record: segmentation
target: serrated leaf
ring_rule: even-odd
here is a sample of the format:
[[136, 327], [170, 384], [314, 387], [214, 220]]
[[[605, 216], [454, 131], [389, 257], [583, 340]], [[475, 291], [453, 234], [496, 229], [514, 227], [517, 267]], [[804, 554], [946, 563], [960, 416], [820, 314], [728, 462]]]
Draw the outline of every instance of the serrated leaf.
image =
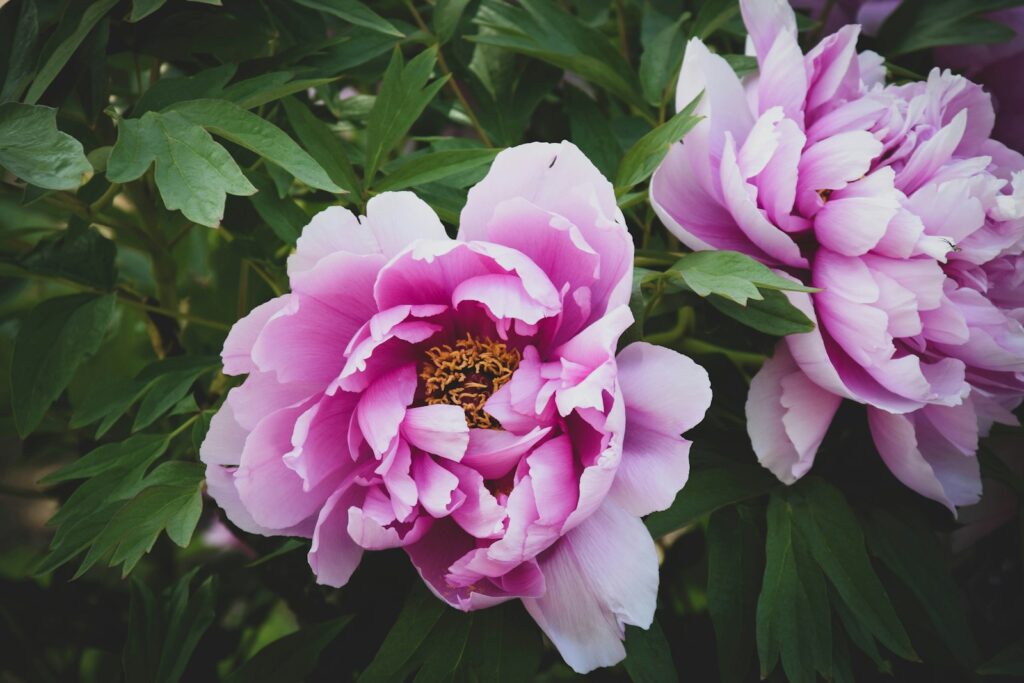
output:
[[21, 266], [29, 271], [58, 277], [86, 284], [104, 290], [113, 289], [117, 273], [115, 265], [116, 245], [93, 228], [83, 226], [81, 222], [72, 219], [66, 230], [50, 238], [40, 240], [34, 249], [21, 259]]
[[248, 195], [256, 191], [226, 150], [214, 141], [208, 132], [176, 111], [162, 113], [148, 112], [139, 120], [125, 119], [120, 122], [118, 139], [108, 162], [107, 177], [114, 182], [128, 182], [140, 176], [155, 162], [155, 180], [165, 206], [170, 210], [180, 210], [190, 221], [214, 228], [222, 221], [227, 194]]
[[0, 165], [27, 183], [46, 189], [57, 190], [72, 190], [78, 188], [92, 172], [93, 168], [86, 157], [81, 143], [71, 136], [58, 130], [56, 122], [56, 110], [49, 107], [9, 102], [0, 105]]
[[15, 342], [11, 370], [11, 397], [14, 420], [20, 435], [25, 437], [37, 427], [48, 409], [66, 388], [78, 366], [98, 349], [113, 316], [115, 307], [115, 297], [111, 295], [78, 294], [50, 299], [37, 306], [23, 320]]
[[248, 149], [281, 167], [311, 187], [337, 193], [344, 191], [331, 181], [322, 167], [281, 130], [273, 124], [233, 103], [221, 100], [204, 99], [177, 103], [171, 106], [170, 111], [178, 113], [194, 123], [217, 135]]
[[101, 445], [68, 465], [42, 478], [39, 483], [49, 485], [76, 479], [86, 479], [115, 468], [127, 470], [153, 462], [167, 450], [171, 439], [166, 435], [141, 434], [133, 436], [122, 442]]
[[764, 333], [779, 336], [811, 332], [814, 328], [814, 324], [804, 313], [793, 305], [781, 292], [774, 290], [764, 290], [762, 301], [750, 300], [745, 307], [717, 295], [711, 295], [707, 299], [713, 306], [723, 313], [748, 326]]
[[302, 681], [315, 669], [320, 653], [334, 641], [351, 620], [351, 614], [340, 618], [307, 627], [269, 643], [228, 677], [225, 683], [279, 683], [283, 681]]
[[437, 181], [489, 164], [500, 151], [500, 149], [488, 148], [484, 149], [457, 149], [434, 152], [413, 157], [397, 166], [388, 174], [375, 183], [374, 189], [379, 192], [399, 190]]
[[356, 0], [293, 0], [298, 4], [330, 14], [353, 24], [387, 35], [403, 38], [403, 34], [388, 21], [373, 11], [363, 3]]
[[764, 495], [779, 483], [763, 468], [746, 465], [731, 465], [727, 467], [718, 466], [692, 471], [686, 484], [668, 509], [648, 515], [644, 521], [651, 535], [656, 538], [681, 528], [727, 505]]
[[748, 299], [762, 300], [757, 289], [766, 289], [803, 292], [816, 292], [814, 288], [807, 287], [796, 281], [779, 275], [747, 255], [732, 251], [697, 251], [685, 256], [675, 263], [667, 272], [678, 273], [688, 287], [702, 297], [716, 294], [745, 306]]
[[789, 489], [787, 499], [794, 511], [793, 515], [802, 538], [806, 539], [808, 549], [852, 612], [879, 641], [897, 655], [910, 660], [918, 660], [908, 636], [868, 558], [860, 525], [840, 492], [823, 481], [812, 477], [803, 479], [799, 486]]
[[201, 357], [182, 357], [189, 363], [182, 363], [183, 367], [171, 369], [163, 372], [150, 383], [135, 418], [132, 431], [136, 432], [147, 427], [169, 410], [186, 395], [194, 382], [204, 373], [215, 367], [217, 362], [213, 359]]
[[623, 663], [633, 683], [656, 683], [679, 680], [679, 676], [674, 664], [669, 644], [656, 617], [648, 630], [642, 629], [631, 625], [626, 626], [625, 640], [626, 658]]
[[356, 196], [361, 193], [361, 184], [350, 163], [344, 148], [337, 136], [333, 133], [328, 125], [319, 119], [303, 104], [293, 98], [285, 98], [282, 103], [290, 126], [304, 146], [335, 183]]
[[75, 575], [80, 577], [98, 560], [109, 553], [109, 566], [123, 565], [122, 574], [126, 577], [142, 557], [151, 550], [161, 533], [165, 532], [172, 541], [183, 548], [188, 545], [202, 510], [202, 499], [200, 485], [203, 479], [203, 468], [199, 463], [165, 462], [147, 476], [140, 491], [117, 510], [92, 544]]
[[74, 28], [57, 44], [52, 46], [47, 42], [42, 53], [46, 55], [46, 60], [39, 69], [23, 101], [31, 106], [38, 101], [97, 23], [117, 4], [118, 0], [97, 0], [88, 4], [81, 16], [77, 16], [73, 13], [65, 14], [61, 25], [53, 35], [60, 36], [65, 35], [63, 29], [66, 23], [77, 22]]
[[701, 117], [692, 115], [700, 97], [699, 95], [683, 109], [666, 122], [655, 128], [642, 137], [627, 151], [618, 168], [615, 179], [616, 194], [621, 194], [650, 177], [668, 152], [671, 145], [678, 142], [700, 121]]
[[764, 567], [764, 553], [761, 532], [748, 512], [738, 507], [725, 507], [712, 514], [706, 531], [708, 572], [707, 595], [709, 613], [714, 627], [721, 680], [727, 683], [740, 682], [748, 679], [751, 666], [751, 655], [754, 650], [757, 599]]
[[436, 51], [432, 49], [424, 50], [405, 65], [400, 51], [396, 49], [384, 75], [378, 95], [371, 111], [366, 133], [366, 158], [364, 174], [367, 183], [371, 182], [386, 157], [401, 141], [426, 107], [447, 80], [446, 76], [427, 83], [436, 61]]

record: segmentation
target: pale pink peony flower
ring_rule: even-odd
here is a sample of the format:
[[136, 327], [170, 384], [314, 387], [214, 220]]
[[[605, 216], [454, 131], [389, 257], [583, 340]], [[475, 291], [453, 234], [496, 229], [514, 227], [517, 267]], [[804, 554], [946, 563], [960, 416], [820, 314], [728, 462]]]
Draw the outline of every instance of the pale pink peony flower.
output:
[[209, 490], [236, 525], [254, 534], [311, 536], [310, 564], [320, 583], [344, 586], [366, 550], [403, 547], [428, 585], [441, 599], [465, 611], [519, 598], [572, 667], [581, 672], [622, 660], [624, 624], [651, 625], [658, 583], [657, 552], [640, 516], [668, 507], [687, 479], [689, 443], [679, 435], [700, 422], [711, 400], [707, 373], [688, 358], [665, 348], [635, 342], [616, 355], [616, 341], [633, 320], [629, 308], [634, 249], [610, 184], [573, 144], [527, 144], [500, 153], [487, 177], [470, 192], [456, 241], [449, 238], [432, 210], [410, 192], [386, 193], [371, 199], [364, 219], [338, 207], [322, 212], [306, 228], [288, 265], [292, 292], [258, 307], [233, 327], [222, 352], [226, 374], [249, 374], [243, 385], [230, 391], [203, 444]]
[[783, 0], [742, 0], [741, 6], [760, 73], [741, 83], [725, 61], [696, 40], [689, 42], [679, 81], [677, 103], [680, 107], [704, 90], [698, 113], [707, 116], [666, 158], [652, 180], [651, 201], [666, 226], [692, 249], [726, 248], [743, 251], [822, 290], [789, 298], [818, 324], [814, 333], [786, 337], [752, 383], [747, 405], [748, 429], [759, 460], [787, 484], [807, 473], [842, 398], [866, 404], [873, 438], [888, 467], [907, 486], [952, 508], [976, 502], [981, 492], [976, 453], [978, 439], [994, 422], [1015, 423], [1011, 411], [1024, 397], [1024, 333], [1020, 289], [1024, 240], [1024, 157], [989, 138], [994, 118], [989, 96], [965, 78], [934, 70], [927, 81], [886, 87], [879, 55], [855, 51], [859, 26], [845, 26], [804, 55], [798, 45], [794, 13]]

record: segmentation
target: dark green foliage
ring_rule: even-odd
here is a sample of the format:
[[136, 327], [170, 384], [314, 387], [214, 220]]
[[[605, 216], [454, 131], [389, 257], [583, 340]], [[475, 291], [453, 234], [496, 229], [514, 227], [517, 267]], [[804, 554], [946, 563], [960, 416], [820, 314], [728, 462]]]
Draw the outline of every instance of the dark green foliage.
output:
[[[1019, 429], [997, 426], [980, 451], [986, 491], [997, 513], [972, 526], [905, 490], [879, 462], [860, 406], [842, 406], [808, 476], [788, 488], [757, 464], [744, 428], [748, 382], [782, 337], [814, 329], [795, 301], [813, 288], [736, 252], [689, 252], [664, 230], [646, 199], [650, 178], [669, 150], [701, 122], [694, 102], [676, 112], [676, 83], [687, 40], [701, 37], [741, 76], [757, 72], [734, 0], [13, 0], [0, 4], [0, 367], [0, 453], [0, 679], [16, 681], [438, 681], [504, 683], [577, 680], [518, 601], [467, 614], [451, 609], [429, 592], [402, 550], [367, 553], [346, 588], [317, 585], [308, 565], [309, 537], [270, 538], [233, 528], [210, 496], [198, 450], [235, 379], [222, 375], [219, 354], [230, 325], [262, 302], [288, 291], [287, 260], [304, 227], [321, 210], [338, 204], [359, 214], [378, 193], [409, 189], [429, 203], [454, 235], [466, 196], [501, 150], [524, 142], [569, 140], [579, 147], [611, 182], [637, 250], [629, 341], [642, 339], [687, 353], [709, 371], [716, 397], [705, 419], [692, 433], [689, 482], [669, 507], [644, 519], [662, 558], [657, 612], [650, 630], [625, 627], [626, 661], [588, 676], [594, 681], [1012, 681], [1024, 676]], [[1021, 0], [905, 0], [875, 35], [860, 43], [883, 54], [894, 75], [928, 73], [933, 46], [1002, 42], [1010, 33], [989, 14]], [[820, 27], [801, 14], [801, 44], [815, 43]]]

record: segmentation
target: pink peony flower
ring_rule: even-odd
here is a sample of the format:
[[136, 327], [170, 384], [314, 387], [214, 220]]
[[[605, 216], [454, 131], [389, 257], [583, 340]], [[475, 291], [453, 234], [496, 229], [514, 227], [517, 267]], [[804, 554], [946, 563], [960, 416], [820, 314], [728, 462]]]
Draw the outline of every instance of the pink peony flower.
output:
[[[959, 71], [981, 85], [992, 94], [998, 116], [992, 132], [992, 137], [1020, 151], [1024, 149], [1024, 91], [1019, 85], [1019, 75], [1024, 66], [1024, 7], [1015, 7], [985, 14], [985, 18], [1005, 25], [1017, 34], [1006, 42], [942, 46], [934, 51], [936, 63]], [[793, 7], [809, 10], [812, 17], [821, 19], [829, 7], [824, 28], [832, 32], [847, 23], [859, 23], [865, 35], [875, 35], [887, 19], [900, 5], [902, 0], [802, 0], [793, 0]]]
[[787, 337], [752, 382], [747, 405], [748, 428], [758, 459], [784, 482], [791, 483], [808, 471], [841, 399], [865, 403], [874, 440], [889, 469], [907, 486], [952, 508], [976, 502], [981, 492], [976, 453], [978, 439], [994, 422], [1015, 423], [1011, 412], [1024, 395], [1024, 314], [1020, 292], [1024, 261], [1024, 157], [989, 138], [994, 117], [988, 94], [965, 78], [934, 70], [927, 81], [886, 87], [879, 55], [856, 52], [857, 26], [845, 26], [804, 55], [798, 46], [794, 13], [783, 0], [742, 0], [741, 7], [761, 72], [743, 82], [698, 40], [690, 41], [679, 79], [677, 104], [683, 105], [704, 90], [699, 112], [707, 117], [666, 158], [652, 180], [651, 201], [666, 226], [692, 249], [724, 248], [742, 251], [821, 289], [818, 294], [793, 294], [790, 299], [818, 324], [815, 333]]
[[249, 377], [229, 393], [202, 447], [209, 490], [236, 525], [251, 533], [312, 537], [309, 562], [320, 583], [344, 586], [366, 550], [403, 547], [433, 593], [457, 608], [470, 611], [519, 597], [571, 666], [581, 672], [622, 660], [624, 624], [651, 625], [659, 577], [655, 547], [639, 516], [668, 507], [687, 479], [689, 442], [679, 435], [700, 422], [711, 400], [706, 372], [687, 358], [665, 348], [635, 342], [616, 355], [617, 340], [632, 321], [628, 306], [634, 249], [609, 183], [574, 145], [527, 144], [499, 153], [488, 176], [469, 192], [457, 239], [450, 239], [432, 210], [410, 192], [385, 193], [370, 200], [364, 219], [336, 206], [319, 214], [305, 230], [288, 265], [292, 292], [259, 306], [234, 326], [223, 348], [224, 372]]

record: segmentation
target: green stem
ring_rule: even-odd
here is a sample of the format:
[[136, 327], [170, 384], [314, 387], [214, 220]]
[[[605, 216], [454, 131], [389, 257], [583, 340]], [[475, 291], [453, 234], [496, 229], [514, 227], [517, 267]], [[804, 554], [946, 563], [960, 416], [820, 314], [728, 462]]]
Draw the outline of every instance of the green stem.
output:
[[689, 337], [676, 344], [676, 348], [684, 353], [696, 355], [724, 355], [738, 365], [759, 367], [767, 360], [767, 356], [758, 353], [739, 351], [722, 347], [715, 344], [698, 339]]

